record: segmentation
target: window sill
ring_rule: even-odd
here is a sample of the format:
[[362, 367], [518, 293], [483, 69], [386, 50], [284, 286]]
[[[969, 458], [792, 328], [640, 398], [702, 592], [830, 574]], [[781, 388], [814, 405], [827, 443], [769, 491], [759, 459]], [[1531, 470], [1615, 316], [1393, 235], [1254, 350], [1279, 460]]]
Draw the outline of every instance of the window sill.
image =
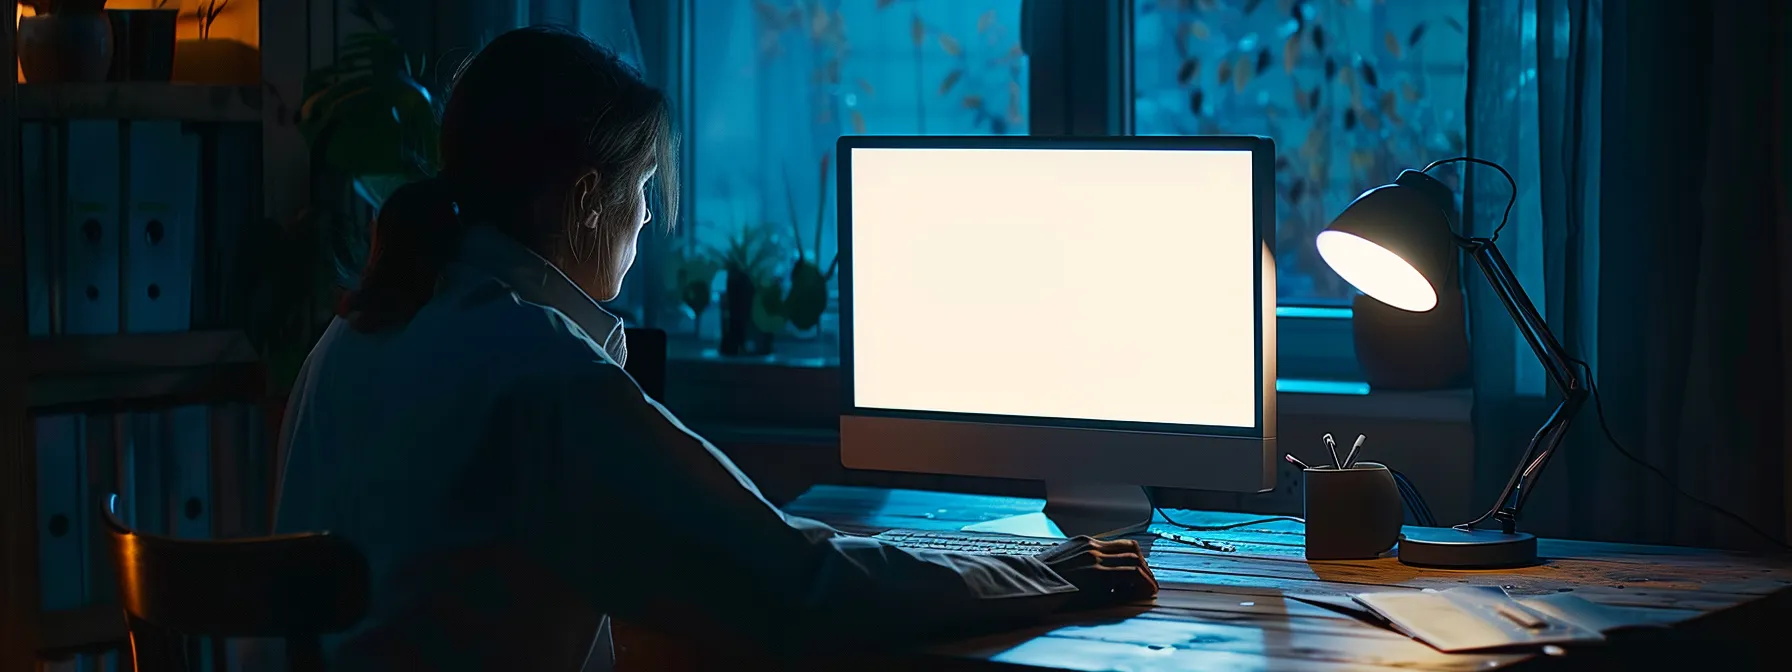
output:
[[[818, 360], [808, 364], [761, 357], [726, 358], [710, 356], [696, 359], [675, 359], [668, 362], [668, 406], [689, 424], [715, 442], [725, 444], [833, 445], [836, 441], [841, 379], [836, 365]], [[1366, 384], [1283, 379], [1277, 396], [1282, 426], [1291, 418], [1320, 417], [1347, 417], [1360, 419], [1469, 424], [1474, 396], [1469, 389], [1429, 391], [1368, 391]]]

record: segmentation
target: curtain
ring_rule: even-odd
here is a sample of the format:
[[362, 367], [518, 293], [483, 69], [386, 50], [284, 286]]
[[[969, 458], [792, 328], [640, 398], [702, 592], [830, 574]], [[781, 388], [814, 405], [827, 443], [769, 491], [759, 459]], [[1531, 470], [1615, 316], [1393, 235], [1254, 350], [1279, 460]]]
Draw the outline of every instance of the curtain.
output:
[[[1524, 513], [1524, 529], [1551, 536], [1704, 546], [1759, 547], [1784, 542], [1792, 519], [1792, 369], [1792, 229], [1786, 197], [1785, 86], [1788, 77], [1785, 3], [1640, 3], [1593, 0], [1524, 0], [1519, 13], [1508, 0], [1475, 0], [1471, 15], [1470, 152], [1506, 165], [1521, 182], [1519, 205], [1498, 244], [1517, 264], [1526, 288], [1571, 353], [1591, 364], [1601, 403], [1587, 403]], [[1469, 283], [1475, 355], [1477, 495], [1490, 504], [1553, 400], [1534, 358], [1479, 281]], [[1496, 174], [1474, 172], [1464, 200], [1478, 235], [1497, 222], [1510, 190]], [[1600, 415], [1623, 452], [1612, 445], [1601, 428]]]

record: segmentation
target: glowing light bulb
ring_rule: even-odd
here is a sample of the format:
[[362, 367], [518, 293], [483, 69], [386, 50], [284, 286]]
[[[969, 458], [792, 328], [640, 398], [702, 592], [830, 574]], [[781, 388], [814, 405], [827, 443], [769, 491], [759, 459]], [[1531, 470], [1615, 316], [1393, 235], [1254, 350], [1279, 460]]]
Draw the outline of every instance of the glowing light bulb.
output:
[[1320, 255], [1338, 275], [1365, 294], [1394, 307], [1413, 312], [1429, 311], [1437, 306], [1436, 291], [1420, 272], [1404, 259], [1383, 247], [1358, 236], [1338, 231], [1322, 231], [1314, 241]]

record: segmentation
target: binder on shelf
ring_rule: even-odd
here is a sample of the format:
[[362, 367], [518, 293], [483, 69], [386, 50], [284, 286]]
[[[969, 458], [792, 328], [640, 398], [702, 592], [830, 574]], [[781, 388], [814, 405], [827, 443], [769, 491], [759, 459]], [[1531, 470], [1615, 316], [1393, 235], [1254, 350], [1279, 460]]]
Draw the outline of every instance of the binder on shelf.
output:
[[100, 521], [107, 494], [121, 492], [120, 460], [124, 435], [121, 430], [119, 414], [89, 414], [84, 417], [84, 468], [85, 480], [83, 496], [84, 511], [80, 526], [85, 536], [87, 545], [87, 574], [84, 606], [116, 603], [117, 577], [110, 556], [111, 541], [105, 525]]
[[125, 128], [128, 139], [128, 202], [126, 209], [123, 300], [125, 325], [122, 331], [129, 333], [187, 331], [191, 325], [198, 196], [198, 137], [184, 132], [179, 121], [134, 121]]
[[211, 441], [210, 408], [201, 405], [176, 408], [167, 412], [169, 461], [171, 479], [168, 486], [171, 508], [169, 520], [169, 535], [181, 538], [208, 538], [212, 536]]
[[61, 236], [65, 243], [62, 282], [63, 334], [110, 334], [119, 332], [120, 242], [120, 196], [119, 124], [116, 120], [67, 120], [63, 152], [66, 199]]
[[37, 455], [39, 582], [42, 610], [55, 611], [79, 608], [86, 603], [89, 551], [86, 530], [82, 523], [90, 513], [87, 508], [84, 418], [75, 414], [35, 418], [34, 442]]
[[168, 485], [171, 479], [167, 452], [164, 448], [167, 442], [164, 419], [161, 413], [133, 413], [129, 421], [131, 462], [134, 497], [125, 520], [135, 528], [148, 533], [166, 535], [171, 508]]
[[51, 180], [54, 152], [59, 147], [55, 125], [43, 123], [22, 123], [21, 128], [21, 213], [23, 220], [25, 250], [27, 319], [28, 333], [34, 337], [52, 333], [55, 266], [52, 261], [58, 258], [52, 235], [55, 209], [52, 205], [53, 184]]

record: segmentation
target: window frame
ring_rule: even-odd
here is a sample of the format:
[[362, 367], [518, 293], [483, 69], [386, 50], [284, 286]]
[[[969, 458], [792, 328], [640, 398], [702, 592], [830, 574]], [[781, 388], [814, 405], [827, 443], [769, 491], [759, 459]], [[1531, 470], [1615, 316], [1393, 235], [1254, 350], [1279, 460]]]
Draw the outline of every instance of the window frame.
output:
[[[1133, 60], [1131, 35], [1136, 0], [1022, 0], [1022, 40], [1028, 56], [1028, 130], [1031, 135], [1133, 135]], [[837, 422], [840, 376], [837, 365], [807, 366], [742, 359], [674, 359], [668, 362], [669, 406], [702, 425], [805, 427], [831, 427]], [[1278, 380], [1287, 393], [1359, 396], [1368, 393], [1354, 351], [1349, 307], [1277, 304]], [[632, 0], [645, 75], [670, 95], [681, 128], [690, 129], [701, 100], [695, 88], [692, 51], [696, 0]], [[681, 211], [672, 234], [657, 232], [642, 236], [638, 265], [625, 292], [625, 302], [641, 307], [638, 318], [647, 325], [657, 324], [663, 307], [651, 297], [666, 295], [664, 259], [691, 218], [689, 207]], [[689, 140], [680, 149], [680, 175], [692, 175], [700, 150]]]

